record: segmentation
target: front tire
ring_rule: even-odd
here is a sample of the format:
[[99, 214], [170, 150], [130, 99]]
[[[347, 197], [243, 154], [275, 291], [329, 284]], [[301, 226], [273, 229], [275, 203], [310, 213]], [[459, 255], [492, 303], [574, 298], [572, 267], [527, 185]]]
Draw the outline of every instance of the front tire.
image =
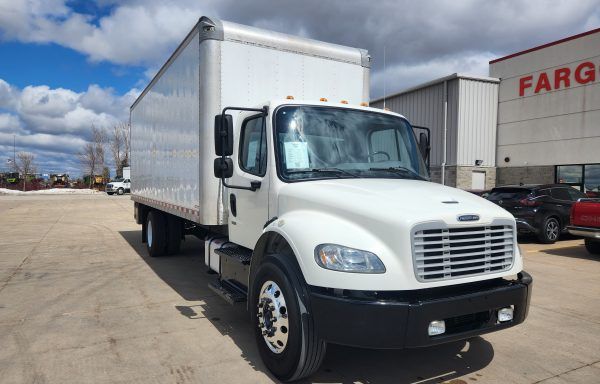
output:
[[118, 196], [119, 195], [123, 195], [124, 194], [124, 190], [123, 188], [119, 188], [117, 191]]
[[597, 240], [585, 239], [585, 246], [587, 251], [591, 254], [596, 255], [600, 255], [600, 241]]
[[267, 368], [279, 379], [283, 381], [293, 381], [309, 376], [319, 368], [325, 355], [326, 343], [320, 339], [311, 313], [307, 289], [300, 272], [289, 261], [277, 256], [269, 256], [259, 267], [252, 282], [250, 302], [250, 309], [256, 342], [262, 359]]
[[157, 211], [152, 211], [148, 213], [146, 225], [147, 231], [146, 235], [147, 239], [146, 243], [148, 252], [151, 257], [157, 257], [165, 255], [167, 248], [167, 239], [166, 234], [167, 230], [166, 225], [166, 221], [163, 214]]
[[538, 235], [538, 238], [541, 243], [548, 244], [552, 244], [556, 242], [560, 236], [561, 228], [560, 222], [554, 217], [547, 217], [543, 222], [542, 226]]

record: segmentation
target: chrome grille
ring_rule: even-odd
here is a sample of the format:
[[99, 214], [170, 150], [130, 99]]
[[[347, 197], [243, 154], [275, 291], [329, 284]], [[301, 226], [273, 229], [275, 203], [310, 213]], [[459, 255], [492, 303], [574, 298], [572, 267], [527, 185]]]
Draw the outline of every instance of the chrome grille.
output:
[[450, 228], [424, 229], [415, 231], [413, 237], [413, 254], [416, 276], [419, 281], [435, 281], [498, 272], [510, 269], [513, 263], [515, 242], [512, 225], [493, 225], [489, 226]]

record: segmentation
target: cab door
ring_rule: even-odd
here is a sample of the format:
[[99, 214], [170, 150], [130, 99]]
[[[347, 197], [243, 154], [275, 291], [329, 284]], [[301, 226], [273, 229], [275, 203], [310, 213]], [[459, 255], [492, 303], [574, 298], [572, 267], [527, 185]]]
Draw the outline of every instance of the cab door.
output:
[[243, 186], [260, 185], [255, 191], [243, 189], [228, 188], [229, 213], [228, 217], [229, 231], [229, 240], [248, 248], [253, 249], [258, 239], [262, 234], [264, 225], [269, 219], [269, 209], [268, 205], [269, 191], [269, 168], [267, 163], [268, 155], [267, 119], [261, 114], [241, 112], [238, 121], [242, 121], [239, 133], [235, 138], [234, 145], [234, 172], [227, 184]]

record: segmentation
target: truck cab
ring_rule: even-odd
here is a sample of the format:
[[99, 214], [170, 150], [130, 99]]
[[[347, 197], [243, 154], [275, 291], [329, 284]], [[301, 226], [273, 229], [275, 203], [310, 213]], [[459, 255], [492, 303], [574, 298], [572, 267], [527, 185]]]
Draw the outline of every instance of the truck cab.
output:
[[[289, 318], [280, 316], [281, 307], [287, 312], [295, 292], [303, 292], [295, 312], [308, 305], [322, 342], [377, 348], [397, 348], [427, 346], [506, 328], [522, 322], [527, 314], [531, 290], [531, 277], [525, 273], [518, 245], [515, 219], [507, 211], [488, 201], [470, 193], [430, 182], [426, 164], [428, 137], [422, 135], [418, 141], [410, 124], [402, 115], [373, 108], [334, 103], [284, 100], [270, 102], [255, 108], [228, 107], [215, 123], [215, 148], [220, 157], [215, 159], [215, 176], [221, 179], [226, 191], [224, 198], [228, 216], [228, 252], [209, 253], [209, 258], [219, 258], [220, 285], [215, 290], [238, 290], [246, 296], [254, 324], [267, 347], [261, 352], [266, 362], [272, 361], [288, 347]], [[243, 272], [222, 260], [245, 249], [251, 259]]]

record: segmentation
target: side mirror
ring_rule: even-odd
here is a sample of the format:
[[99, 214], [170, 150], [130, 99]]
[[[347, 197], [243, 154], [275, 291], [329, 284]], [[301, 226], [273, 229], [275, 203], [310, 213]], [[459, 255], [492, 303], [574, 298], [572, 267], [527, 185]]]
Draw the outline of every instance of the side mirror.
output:
[[428, 137], [427, 133], [421, 132], [419, 136], [419, 148], [422, 155], [425, 161], [427, 161], [429, 154], [430, 149]]
[[231, 158], [227, 158], [219, 157], [220, 158], [215, 158], [214, 163], [214, 177], [221, 179], [230, 178], [233, 174], [233, 162]]
[[215, 146], [215, 151], [217, 156], [231, 156], [233, 153], [233, 127], [232, 116], [228, 114], [224, 115], [225, 119], [223, 119], [223, 115], [220, 114], [215, 116], [214, 134]]

